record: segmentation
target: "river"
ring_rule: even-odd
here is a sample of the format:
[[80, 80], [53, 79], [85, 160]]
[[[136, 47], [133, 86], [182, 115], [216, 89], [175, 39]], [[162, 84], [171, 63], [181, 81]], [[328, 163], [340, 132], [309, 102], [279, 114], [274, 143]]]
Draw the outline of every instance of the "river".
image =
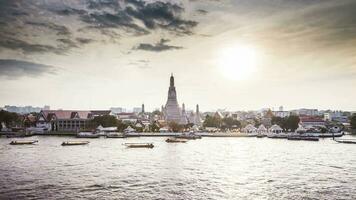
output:
[[[291, 141], [280, 139], [256, 138], [206, 138], [194, 140], [181, 144], [164, 143], [165, 138], [142, 137], [138, 138], [112, 139], [83, 139], [91, 141], [89, 145], [83, 146], [60, 146], [62, 142], [68, 140], [79, 140], [71, 137], [35, 136], [27, 139], [39, 140], [39, 144], [33, 145], [15, 146], [7, 144], [14, 139], [0, 138], [0, 199], [146, 199], [298, 199], [356, 199], [356, 145], [336, 143], [330, 139], [322, 139], [318, 142], [302, 141]], [[121, 144], [126, 142], [153, 142], [156, 147], [152, 149], [130, 149]]]

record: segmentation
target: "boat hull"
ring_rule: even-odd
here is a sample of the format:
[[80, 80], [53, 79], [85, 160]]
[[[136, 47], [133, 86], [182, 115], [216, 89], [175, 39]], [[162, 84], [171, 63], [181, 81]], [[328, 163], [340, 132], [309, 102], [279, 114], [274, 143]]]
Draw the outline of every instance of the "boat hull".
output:
[[38, 142], [37, 140], [35, 141], [12, 141], [8, 144], [13, 145], [32, 145]]
[[72, 142], [64, 142], [60, 145], [65, 146], [71, 146], [82, 145], [86, 145], [90, 143], [86, 141], [74, 141]]

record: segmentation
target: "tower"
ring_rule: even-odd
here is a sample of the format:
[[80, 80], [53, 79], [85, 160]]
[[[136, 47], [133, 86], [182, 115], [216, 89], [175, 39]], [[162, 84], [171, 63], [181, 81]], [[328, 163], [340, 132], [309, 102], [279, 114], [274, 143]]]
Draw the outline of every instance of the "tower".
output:
[[145, 113], [145, 107], [143, 103], [142, 105], [141, 112], [144, 113]]
[[196, 108], [196, 110], [194, 124], [198, 125], [199, 127], [202, 123], [201, 122], [200, 112], [199, 109], [199, 105], [197, 103]]
[[166, 104], [164, 110], [165, 120], [169, 122], [173, 121], [177, 123], [182, 123], [182, 114], [179, 108], [176, 91], [173, 74], [171, 74], [170, 80], [170, 84], [168, 92], [168, 96]]

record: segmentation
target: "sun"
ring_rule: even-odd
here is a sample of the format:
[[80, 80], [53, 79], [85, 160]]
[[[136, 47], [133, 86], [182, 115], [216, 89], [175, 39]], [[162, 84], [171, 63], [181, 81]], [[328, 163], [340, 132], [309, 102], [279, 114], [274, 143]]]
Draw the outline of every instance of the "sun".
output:
[[243, 45], [234, 45], [222, 48], [219, 52], [217, 63], [219, 69], [226, 78], [233, 80], [246, 80], [250, 78], [252, 74], [256, 71], [257, 63], [257, 56], [256, 49], [251, 46]]

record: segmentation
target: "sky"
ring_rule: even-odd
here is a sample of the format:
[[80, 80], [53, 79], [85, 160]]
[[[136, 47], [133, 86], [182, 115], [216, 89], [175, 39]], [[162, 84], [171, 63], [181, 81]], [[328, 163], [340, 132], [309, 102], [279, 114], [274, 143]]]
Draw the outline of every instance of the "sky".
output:
[[166, 103], [170, 74], [174, 73], [179, 104], [185, 103], [186, 107], [192, 109], [199, 103], [201, 111], [208, 111], [220, 108], [231, 110], [254, 110], [268, 107], [277, 109], [282, 104], [285, 109], [308, 108], [343, 110], [356, 110], [356, 0], [144, 0], [0, 0], [0, 105], [29, 105], [38, 106], [49, 105], [54, 109], [107, 109], [111, 107], [139, 107], [143, 102], [147, 110], [159, 108]]

